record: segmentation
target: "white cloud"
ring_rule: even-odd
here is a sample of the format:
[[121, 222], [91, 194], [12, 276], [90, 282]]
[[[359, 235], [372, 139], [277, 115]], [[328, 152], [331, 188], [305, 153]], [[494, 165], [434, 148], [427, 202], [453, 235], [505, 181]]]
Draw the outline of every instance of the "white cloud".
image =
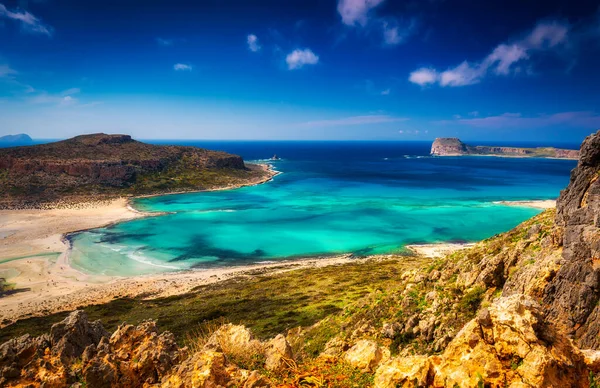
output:
[[[568, 25], [554, 21], [539, 24], [528, 34], [522, 39], [506, 44], [500, 44], [488, 55], [479, 62], [472, 62], [464, 61], [457, 66], [440, 72], [434, 69], [426, 69], [430, 73], [420, 73], [423, 69], [417, 70], [410, 74], [409, 81], [420, 85], [431, 84], [438, 82], [440, 86], [448, 86], [453, 87], [470, 85], [478, 83], [489, 74], [506, 75], [516, 73], [522, 69], [516, 64], [523, 63], [530, 59], [531, 55], [543, 50], [549, 50], [567, 42], [567, 37], [569, 29]], [[432, 81], [431, 75], [434, 74], [440, 74]], [[422, 81], [425, 76], [426, 82]]]
[[566, 42], [569, 29], [567, 25], [555, 22], [537, 24], [536, 28], [525, 38], [528, 45], [533, 48], [553, 47]]
[[362, 116], [355, 116], [337, 119], [333, 119], [313, 121], [302, 123], [301, 126], [314, 127], [342, 126], [353, 125], [358, 125], [375, 124], [396, 122], [407, 121], [407, 118], [398, 117], [387, 115], [364, 115]]
[[524, 59], [528, 59], [527, 49], [518, 44], [506, 45], [507, 44], [502, 44], [497, 47], [494, 50], [485, 60], [483, 66], [487, 71], [487, 67], [495, 65], [494, 71], [496, 74], [507, 75], [510, 73], [512, 65]]
[[257, 36], [253, 34], [249, 34], [247, 37], [247, 41], [248, 47], [250, 51], [255, 52], [259, 51], [261, 49], [261, 45], [259, 43]]
[[436, 70], [428, 68], [420, 68], [410, 73], [409, 77], [409, 81], [423, 86], [437, 82], [439, 76], [436, 71]]
[[28, 32], [51, 36], [53, 32], [51, 27], [43, 23], [36, 17], [32, 14], [28, 12], [23, 10], [19, 10], [11, 11], [6, 8], [3, 4], [0, 4], [0, 18], [6, 18], [14, 20], [20, 22], [23, 29]]
[[384, 95], [389, 95], [391, 93], [391, 89], [386, 89], [380, 92], [382, 93], [379, 94]]
[[372, 10], [384, 2], [386, 0], [338, 0], [338, 5], [337, 9], [344, 24], [351, 27], [365, 28], [369, 31], [375, 31], [382, 34], [383, 41], [384, 45], [390, 46], [394, 46], [404, 42], [407, 37], [413, 32], [414, 20], [408, 25], [401, 25], [395, 17], [380, 18], [374, 17]]
[[173, 67], [175, 71], [190, 71], [192, 70], [192, 66], [187, 64], [179, 63], [178, 63], [173, 66]]
[[463, 86], [478, 83], [485, 71], [481, 66], [477, 65], [473, 66], [465, 61], [453, 69], [449, 69], [441, 73], [439, 77], [439, 84], [442, 86]]
[[341, 17], [344, 24], [351, 26], [357, 25], [366, 26], [369, 18], [369, 11], [380, 4], [385, 0], [339, 0], [337, 9]]
[[301, 50], [302, 49], [297, 49], [287, 55], [286, 60], [287, 65], [289, 70], [298, 69], [306, 65], [316, 65], [319, 61], [319, 57], [312, 52], [309, 48]]

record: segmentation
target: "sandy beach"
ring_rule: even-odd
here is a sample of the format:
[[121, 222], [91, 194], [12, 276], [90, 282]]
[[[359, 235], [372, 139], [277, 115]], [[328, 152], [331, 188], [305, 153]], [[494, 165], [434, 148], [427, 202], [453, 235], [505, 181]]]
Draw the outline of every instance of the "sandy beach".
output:
[[[187, 292], [198, 286], [236, 277], [262, 273], [273, 273], [302, 268], [343, 264], [354, 260], [350, 255], [261, 263], [243, 266], [188, 271], [124, 278], [85, 274], [69, 266], [69, 245], [65, 236], [71, 233], [156, 214], [139, 212], [130, 206], [129, 199], [121, 198], [115, 200], [73, 204], [54, 209], [0, 210], [0, 277], [6, 277], [14, 286], [14, 290], [0, 299], [0, 327], [23, 318], [70, 310], [86, 305], [107, 302], [117, 297], [138, 297], [142, 295], [147, 298], [162, 297]], [[461, 249], [467, 248], [475, 244], [441, 243], [437, 244], [409, 245], [405, 247], [417, 255], [433, 258], [438, 258]], [[510, 206], [529, 206], [543, 209], [555, 206], [555, 201], [518, 201], [499, 203]], [[261, 165], [271, 173], [262, 179], [244, 184], [244, 186], [260, 184], [271, 180], [278, 173], [266, 165]], [[222, 189], [232, 189], [237, 187], [228, 187]]]
[[[0, 277], [4, 277], [14, 288], [9, 294], [0, 298], [0, 327], [17, 319], [72, 309], [79, 306], [111, 300], [116, 296], [134, 296], [159, 292], [158, 296], [187, 291], [202, 282], [220, 278], [221, 273], [233, 273], [265, 266], [196, 272], [188, 274], [181, 273], [161, 275], [157, 277], [122, 278], [85, 274], [71, 267], [68, 260], [69, 244], [65, 236], [71, 233], [104, 226], [137, 218], [161, 214], [140, 212], [131, 207], [129, 198], [119, 198], [113, 200], [57, 204], [56, 208], [34, 209], [0, 210]], [[235, 186], [222, 187], [222, 190], [231, 189], [269, 182], [277, 173], [267, 165], [252, 165], [270, 172], [266, 176]]]
[[507, 206], [522, 207], [527, 207], [539, 209], [550, 209], [556, 207], [556, 200], [533, 200], [529, 201], [502, 201], [494, 202], [495, 204], [499, 204]]
[[433, 258], [440, 258], [460, 250], [469, 248], [475, 245], [474, 243], [434, 243], [432, 244], [419, 244], [407, 245], [406, 248], [418, 255]]

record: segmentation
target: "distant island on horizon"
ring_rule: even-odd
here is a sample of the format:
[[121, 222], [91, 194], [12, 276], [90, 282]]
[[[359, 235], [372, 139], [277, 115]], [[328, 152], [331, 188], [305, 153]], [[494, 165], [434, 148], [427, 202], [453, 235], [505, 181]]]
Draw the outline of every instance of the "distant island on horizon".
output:
[[458, 138], [436, 138], [432, 145], [430, 154], [436, 156], [487, 156], [510, 157], [534, 157], [547, 158], [568, 159], [577, 160], [579, 157], [579, 150], [563, 149], [552, 147], [536, 147], [532, 148], [499, 146], [473, 146], [465, 144]]
[[22, 133], [20, 134], [0, 136], [0, 145], [7, 146], [16, 146], [29, 145], [33, 144], [33, 139], [27, 134]]

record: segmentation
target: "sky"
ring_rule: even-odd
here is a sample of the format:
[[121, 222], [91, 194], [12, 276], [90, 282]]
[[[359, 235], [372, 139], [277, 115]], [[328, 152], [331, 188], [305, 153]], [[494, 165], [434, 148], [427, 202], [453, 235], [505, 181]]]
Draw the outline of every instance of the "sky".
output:
[[470, 0], [291, 0], [256, 1], [248, 0], [101, 0], [0, 0], [0, 135], [26, 133], [35, 138], [65, 138], [84, 133], [126, 133], [140, 139], [339, 140], [428, 140], [438, 137], [459, 137], [463, 140], [564, 142], [577, 143], [600, 127], [600, 7], [598, 1]]

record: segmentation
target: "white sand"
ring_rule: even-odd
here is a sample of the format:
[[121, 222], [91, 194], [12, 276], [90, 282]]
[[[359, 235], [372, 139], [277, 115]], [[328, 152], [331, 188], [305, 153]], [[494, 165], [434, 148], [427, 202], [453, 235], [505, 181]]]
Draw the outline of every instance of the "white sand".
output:
[[548, 209], [556, 207], [556, 200], [533, 200], [529, 201], [499, 201], [494, 203], [508, 206], [521, 207], [527, 207], [541, 209]]
[[[160, 213], [145, 214], [132, 208], [126, 198], [89, 203], [61, 204], [62, 208], [50, 209], [0, 210], [0, 277], [6, 277], [14, 286], [13, 292], [0, 298], [0, 327], [20, 318], [43, 315], [53, 312], [71, 310], [81, 306], [109, 301], [119, 296], [137, 296], [141, 294], [155, 296], [166, 296], [188, 291], [199, 285], [220, 280], [227, 276], [238, 276], [248, 272], [268, 268], [279, 270], [301, 266], [327, 265], [348, 261], [348, 257], [338, 257], [321, 261], [312, 259], [298, 262], [260, 264], [253, 266], [186, 272], [127, 278], [85, 274], [71, 267], [68, 261], [69, 246], [65, 238], [66, 234]], [[267, 165], [255, 165], [268, 171], [267, 175], [252, 180], [246, 184], [222, 188], [227, 189], [267, 182], [277, 174]]]
[[407, 245], [406, 248], [419, 255], [427, 257], [435, 258], [439, 258], [463, 249], [469, 248], [475, 245], [474, 243], [436, 243], [432, 244], [419, 244]]

